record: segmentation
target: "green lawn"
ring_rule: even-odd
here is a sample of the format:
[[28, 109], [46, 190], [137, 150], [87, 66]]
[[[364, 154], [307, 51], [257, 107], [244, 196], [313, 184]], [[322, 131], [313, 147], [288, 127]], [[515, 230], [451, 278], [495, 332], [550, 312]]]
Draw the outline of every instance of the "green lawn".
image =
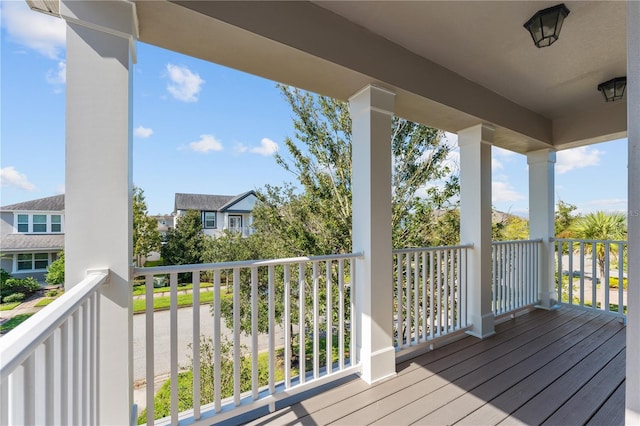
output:
[[8, 320], [4, 323], [0, 325], [0, 332], [7, 332], [13, 329], [33, 315], [33, 313], [29, 313], [25, 314], [20, 314]]
[[[146, 294], [145, 284], [139, 285], [134, 285], [133, 290], [133, 295], [142, 295]], [[154, 288], [153, 292], [155, 293], [170, 292], [170, 287], [168, 286], [166, 287], [162, 287]], [[193, 288], [193, 284], [178, 285], [178, 291], [183, 290], [189, 290]], [[214, 286], [212, 283], [204, 282], [199, 284], [201, 288], [206, 288]]]
[[[161, 296], [159, 297], [154, 297], [154, 310], [170, 309], [170, 296]], [[191, 292], [187, 294], [179, 294], [177, 298], [178, 305], [179, 307], [192, 306], [193, 302], [193, 296]], [[146, 307], [146, 299], [133, 300], [133, 309], [134, 313], [140, 313], [145, 311]], [[200, 292], [200, 304], [207, 304], [213, 302], [213, 292]], [[224, 293], [220, 295], [222, 299], [232, 298], [232, 293]]]
[[43, 298], [35, 304], [35, 307], [42, 307], [46, 306], [54, 301], [57, 298]]
[[23, 302], [13, 302], [9, 303], [4, 303], [0, 304], [0, 311], [12, 310], [13, 309], [22, 303]]

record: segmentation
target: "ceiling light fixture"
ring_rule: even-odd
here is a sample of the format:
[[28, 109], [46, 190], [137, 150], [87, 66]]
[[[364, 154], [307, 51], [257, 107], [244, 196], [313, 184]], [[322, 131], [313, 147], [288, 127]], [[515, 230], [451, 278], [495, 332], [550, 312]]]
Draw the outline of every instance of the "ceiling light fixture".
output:
[[555, 6], [538, 11], [523, 25], [530, 33], [535, 44], [539, 48], [549, 46], [557, 40], [564, 20], [570, 11], [563, 3]]
[[619, 100], [623, 98], [626, 87], [626, 76], [624, 77], [618, 77], [602, 83], [597, 86], [597, 90], [601, 92], [605, 98], [606, 102], [613, 102]]

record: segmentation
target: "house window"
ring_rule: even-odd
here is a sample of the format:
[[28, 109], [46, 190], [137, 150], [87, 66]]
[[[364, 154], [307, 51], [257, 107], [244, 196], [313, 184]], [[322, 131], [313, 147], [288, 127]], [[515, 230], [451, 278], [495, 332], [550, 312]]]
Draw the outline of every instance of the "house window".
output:
[[61, 232], [61, 215], [51, 215], [51, 232]]
[[216, 217], [216, 213], [214, 212], [203, 212], [203, 224], [204, 228], [210, 229], [216, 227], [215, 219]]
[[27, 253], [23, 254], [17, 254], [17, 270], [20, 271], [41, 270], [45, 270], [49, 265], [49, 253]]
[[33, 254], [18, 254], [17, 265], [17, 270], [19, 271], [28, 270], [32, 270], [33, 268]]
[[47, 215], [36, 214], [34, 215], [33, 216], [33, 232], [36, 233], [43, 233], [47, 232]]
[[46, 253], [36, 253], [34, 256], [34, 269], [38, 270], [42, 269], [46, 269], [49, 265], [49, 255]]
[[27, 233], [29, 229], [29, 216], [25, 214], [20, 214], [18, 215], [17, 216], [17, 228], [18, 232], [22, 232]]

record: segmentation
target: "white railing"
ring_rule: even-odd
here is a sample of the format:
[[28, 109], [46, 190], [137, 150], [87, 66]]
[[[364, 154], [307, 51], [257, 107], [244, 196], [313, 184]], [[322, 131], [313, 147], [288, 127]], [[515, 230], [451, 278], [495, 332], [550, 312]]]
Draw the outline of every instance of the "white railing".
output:
[[556, 239], [555, 243], [556, 249], [556, 286], [558, 302], [603, 310], [621, 316], [626, 315], [626, 285], [627, 281], [626, 268], [628, 258], [627, 241], [562, 239]]
[[1, 382], [0, 403], [0, 425], [62, 424], [77, 424], [90, 425], [98, 423], [98, 384], [99, 358], [98, 354], [100, 302], [101, 287], [106, 281], [109, 274], [105, 272], [92, 272], [81, 282], [3, 337], [0, 343], [0, 378]]
[[[258, 261], [251, 261], [144, 268], [135, 268], [135, 275], [146, 277], [146, 424], [169, 423], [174, 424], [183, 419], [196, 422], [200, 419], [219, 421], [265, 405], [273, 406], [277, 394], [293, 394], [335, 378], [358, 371], [358, 363], [355, 357], [354, 277], [357, 254], [348, 254]], [[154, 275], [169, 275], [170, 289], [170, 414], [157, 422], [154, 404], [154, 338], [153, 289]], [[181, 412], [178, 407], [178, 376], [181, 370], [178, 360], [178, 349], [177, 304], [179, 274], [192, 273], [193, 308], [191, 352], [193, 377], [191, 381], [194, 408]], [[213, 279], [213, 302], [211, 319], [213, 327], [211, 359], [201, 357], [201, 309], [199, 301], [203, 276]], [[222, 276], [232, 288], [232, 300], [226, 301], [230, 343], [223, 342], [223, 307]], [[201, 372], [213, 369], [213, 394], [205, 395], [201, 385]], [[222, 380], [231, 379], [233, 383], [231, 394], [222, 394]], [[266, 372], [259, 369], [259, 357], [265, 350], [268, 355]], [[248, 338], [249, 354], [243, 354], [241, 336], [243, 329]], [[276, 380], [276, 365], [281, 365], [283, 379]], [[224, 353], [224, 347], [230, 346], [233, 353]], [[233, 366], [227, 371], [221, 371], [224, 364]], [[259, 343], [266, 338], [266, 345]]]
[[542, 240], [532, 240], [502, 241], [492, 243], [492, 292], [493, 298], [492, 309], [495, 316], [507, 314], [531, 305], [538, 303], [539, 281], [540, 277], [539, 268], [540, 251]]
[[394, 259], [394, 314], [395, 345], [398, 351], [420, 344], [465, 328], [467, 324], [466, 302], [467, 290], [467, 251], [472, 245], [457, 245], [459, 246], [402, 249], [393, 251]]

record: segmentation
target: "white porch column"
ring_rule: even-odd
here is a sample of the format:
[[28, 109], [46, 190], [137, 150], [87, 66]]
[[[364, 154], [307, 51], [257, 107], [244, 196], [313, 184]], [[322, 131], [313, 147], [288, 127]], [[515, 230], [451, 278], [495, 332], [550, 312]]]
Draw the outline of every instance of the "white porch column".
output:
[[67, 288], [77, 284], [89, 269], [110, 269], [110, 278], [103, 288], [100, 303], [99, 356], [99, 393], [98, 422], [105, 425], [126, 425], [132, 421], [132, 300], [130, 280], [130, 267], [132, 263], [132, 179], [131, 175], [132, 143], [131, 119], [132, 115], [132, 80], [130, 71], [135, 10], [133, 4], [126, 1], [100, 2], [62, 1], [60, 14], [67, 22], [66, 165], [65, 230], [65, 279]]
[[367, 86], [350, 98], [350, 113], [352, 120], [352, 189], [353, 219], [353, 252], [363, 252], [365, 258], [357, 261], [355, 278], [356, 294], [357, 341], [356, 345], [358, 357], [362, 364], [362, 378], [370, 384], [395, 374], [395, 351], [393, 346], [392, 309], [393, 290], [392, 281], [391, 184], [391, 117], [393, 113], [395, 94], [375, 86]]
[[554, 166], [556, 158], [556, 153], [548, 149], [544, 149], [527, 153], [527, 160], [529, 168], [529, 217], [530, 229], [529, 234], [531, 239], [543, 239], [539, 264], [539, 307], [546, 309], [552, 308], [556, 304], [555, 289], [554, 244], [551, 240], [555, 235], [555, 188], [554, 179], [555, 175]]
[[494, 128], [483, 123], [458, 132], [458, 143], [460, 147], [460, 222], [461, 244], [472, 243], [474, 247], [469, 253], [467, 271], [468, 295], [467, 320], [473, 327], [467, 333], [479, 338], [485, 338], [495, 334], [491, 287], [492, 271], [492, 202], [491, 151]]
[[640, 332], [640, 279], [640, 1], [628, 1], [627, 6], [627, 81], [626, 98], [627, 102], [628, 156], [628, 274], [629, 286], [627, 297], [628, 308], [627, 323], [626, 364], [626, 409], [625, 424], [630, 425], [640, 425], [640, 342], [637, 337]]

